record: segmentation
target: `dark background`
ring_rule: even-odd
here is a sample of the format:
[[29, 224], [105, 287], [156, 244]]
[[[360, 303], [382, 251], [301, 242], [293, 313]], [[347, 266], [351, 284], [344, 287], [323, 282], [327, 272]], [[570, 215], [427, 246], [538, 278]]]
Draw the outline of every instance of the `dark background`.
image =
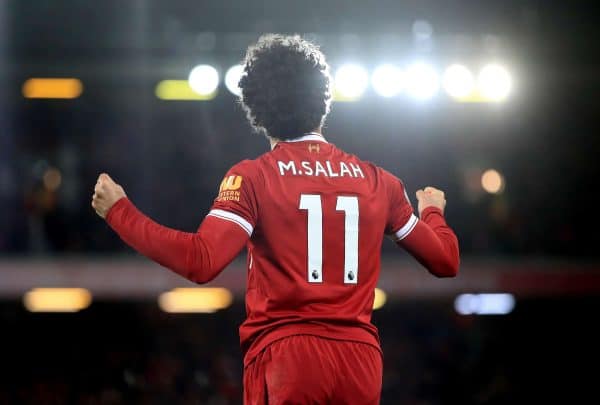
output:
[[[582, 2], [502, 1], [388, 1], [360, 2], [333, 0], [316, 2], [250, 1], [0, 1], [0, 260], [47, 261], [74, 256], [88, 260], [133, 254], [90, 209], [91, 192], [99, 172], [106, 171], [121, 184], [138, 207], [160, 223], [193, 232], [209, 209], [223, 174], [239, 160], [255, 157], [269, 150], [267, 140], [252, 133], [235, 98], [222, 85], [212, 101], [160, 101], [154, 95], [154, 84], [166, 78], [185, 79], [193, 65], [208, 62], [223, 72], [242, 59], [245, 48], [264, 32], [301, 33], [321, 44], [333, 69], [347, 61], [358, 62], [370, 70], [382, 62], [404, 64], [421, 58], [440, 68], [457, 61], [475, 67], [492, 60], [504, 64], [513, 75], [513, 92], [500, 104], [460, 104], [441, 94], [431, 100], [419, 103], [403, 97], [384, 99], [370, 91], [356, 103], [334, 103], [324, 133], [330, 142], [390, 170], [404, 181], [412, 199], [416, 189], [431, 184], [446, 191], [448, 220], [459, 236], [464, 263], [478, 259], [477, 272], [494, 271], [486, 264], [501, 260], [527, 275], [529, 262], [568, 263], [591, 273], [598, 267], [598, 188], [600, 56], [596, 45], [600, 32], [594, 7]], [[234, 330], [244, 317], [241, 300], [228, 310], [212, 315], [168, 315], [160, 312], [153, 299], [105, 300], [73, 315], [29, 314], [15, 297], [23, 291], [0, 289], [0, 334], [2, 366], [0, 403], [239, 403], [242, 364]], [[503, 317], [456, 316], [450, 295], [441, 292], [426, 299], [393, 295], [390, 303], [374, 315], [387, 354], [383, 403], [509, 403], [525, 399], [583, 396], [592, 391], [580, 368], [596, 353], [595, 319], [600, 287], [596, 283], [584, 294], [563, 294], [559, 284], [552, 294], [518, 296], [515, 312]], [[35, 100], [23, 98], [20, 86], [29, 77], [77, 77], [85, 84], [82, 96], [73, 100]], [[481, 172], [491, 167], [501, 172], [507, 184], [503, 193], [490, 196], [476, 187]], [[413, 23], [426, 19], [434, 29], [433, 40], [424, 46], [413, 38]], [[57, 191], [46, 190], [41, 178], [49, 167], [59, 168], [63, 180]], [[384, 261], [396, 254], [392, 243], [384, 248]], [[0, 284], [9, 282], [9, 272], [0, 272]], [[473, 292], [465, 281], [463, 292]]]

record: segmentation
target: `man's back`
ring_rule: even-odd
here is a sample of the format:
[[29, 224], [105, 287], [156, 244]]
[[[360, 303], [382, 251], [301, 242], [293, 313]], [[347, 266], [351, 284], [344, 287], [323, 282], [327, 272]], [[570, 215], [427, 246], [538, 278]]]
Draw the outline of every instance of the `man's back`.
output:
[[385, 171], [337, 148], [318, 135], [310, 134], [291, 142], [279, 142], [272, 151], [252, 161], [245, 161], [233, 167], [226, 176], [213, 210], [233, 212], [242, 217], [253, 228], [248, 246], [248, 286], [246, 300], [248, 317], [240, 329], [241, 342], [246, 354], [246, 364], [271, 341], [290, 335], [310, 334], [337, 339], [360, 341], [379, 347], [377, 330], [370, 322], [375, 287], [379, 276], [381, 243], [385, 232], [391, 233], [416, 221], [399, 181]]
[[99, 176], [92, 199], [92, 206], [128, 244], [141, 253], [192, 281], [202, 284], [214, 279], [244, 247], [248, 247], [247, 319], [239, 330], [245, 357], [244, 380], [244, 404], [316, 403], [373, 405], [379, 403], [383, 369], [376, 328], [369, 323], [374, 293], [379, 271], [379, 252], [383, 235], [387, 233], [437, 277], [456, 276], [459, 263], [458, 240], [443, 218], [446, 201], [442, 191], [429, 186], [416, 192], [421, 221], [415, 217], [401, 182], [389, 173], [327, 144], [320, 135], [331, 103], [332, 87], [329, 67], [317, 46], [297, 36], [266, 34], [248, 48], [240, 81], [241, 104], [252, 127], [267, 136], [274, 150], [252, 161], [244, 161], [233, 167], [226, 176], [211, 210], [194, 235], [159, 225], [141, 213], [126, 196], [124, 189], [104, 173]]

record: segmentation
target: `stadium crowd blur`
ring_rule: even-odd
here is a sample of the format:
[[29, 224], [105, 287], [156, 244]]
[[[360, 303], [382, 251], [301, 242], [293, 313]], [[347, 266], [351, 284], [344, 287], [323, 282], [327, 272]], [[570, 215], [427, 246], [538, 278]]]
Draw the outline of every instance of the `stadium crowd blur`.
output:
[[[192, 64], [215, 61], [223, 70], [241, 60], [245, 46], [258, 36], [252, 30], [232, 47], [228, 30], [254, 27], [234, 23], [245, 13], [261, 14], [255, 9], [213, 10], [229, 16], [214, 33], [202, 31], [215, 28], [209, 13], [190, 9], [186, 1], [178, 1], [169, 6], [150, 1], [140, 1], [126, 9], [134, 22], [117, 20], [108, 34], [104, 22], [115, 14], [118, 3], [108, 2], [90, 15], [85, 6], [65, 7], [7, 2], [3, 13], [6, 22], [0, 67], [11, 80], [6, 83], [1, 111], [0, 210], [11, 214], [0, 217], [0, 252], [24, 254], [109, 252], [128, 251], [89, 210], [90, 191], [99, 172], [107, 171], [118, 180], [138, 206], [162, 223], [193, 231], [209, 208], [223, 173], [238, 160], [255, 157], [267, 150], [268, 143], [251, 133], [233, 96], [222, 86], [215, 100], [204, 102], [163, 102], [152, 94], [157, 81], [169, 76], [186, 77]], [[338, 15], [323, 32], [315, 15], [303, 23], [260, 21], [273, 29], [321, 33], [323, 49], [333, 68], [348, 60], [360, 61], [369, 68], [392, 59], [405, 63], [412, 58], [433, 58], [442, 64], [453, 62], [463, 53], [465, 60], [504, 60], [513, 73], [515, 83], [509, 99], [499, 105], [456, 103], [441, 95], [431, 100], [417, 102], [401, 98], [386, 99], [369, 92], [357, 103], [335, 103], [324, 133], [330, 141], [382, 166], [403, 179], [412, 198], [416, 189], [432, 184], [445, 190], [448, 196], [448, 218], [460, 236], [461, 248], [467, 254], [590, 256], [597, 252], [591, 230], [598, 219], [577, 220], [586, 214], [586, 199], [580, 199], [580, 191], [593, 189], [598, 169], [595, 159], [599, 146], [593, 85], [587, 80], [597, 55], [581, 46], [576, 37], [560, 36], [570, 22], [563, 14], [565, 8], [581, 17], [572, 35], [587, 35], [593, 28], [586, 24], [585, 11], [564, 6], [542, 10], [524, 2], [501, 2], [505, 5], [461, 5], [486, 21], [494, 21], [498, 31], [490, 35], [478, 19], [466, 27], [454, 21], [430, 13], [436, 41], [423, 51], [410, 41], [414, 19], [407, 16], [420, 10], [384, 3], [400, 17], [394, 28], [382, 9], [367, 11], [366, 5], [355, 5], [346, 18]], [[29, 76], [45, 75], [82, 77], [84, 93], [75, 100], [53, 101], [24, 99], [20, 87]], [[504, 175], [503, 193], [489, 196], [480, 187], [481, 174], [492, 167]], [[379, 33], [363, 21], [347, 22], [360, 13], [382, 19]], [[386, 43], [387, 33], [407, 31], [403, 43]], [[69, 19], [71, 26], [58, 28], [48, 17]], [[323, 8], [323, 19], [337, 11], [335, 0]], [[10, 18], [35, 26], [44, 35], [33, 35], [27, 24], [10, 24]], [[347, 24], [357, 32], [353, 35], [342, 35]], [[85, 25], [75, 18], [80, 14], [88, 16]], [[560, 47], [551, 40], [561, 37]]]
[[[0, 376], [0, 404], [133, 404], [239, 404], [241, 397], [241, 360], [235, 326], [244, 315], [243, 305], [238, 304], [216, 315], [175, 315], [162, 313], [154, 305], [101, 303], [81, 313], [68, 316], [26, 313], [16, 305], [2, 305], [0, 316], [4, 330], [0, 350], [3, 360]], [[502, 404], [526, 401], [574, 400], [581, 397], [583, 391], [571, 392], [570, 386], [592, 387], [593, 374], [583, 377], [578, 368], [593, 367], [593, 360], [587, 358], [587, 348], [598, 340], [598, 332], [584, 329], [569, 314], [573, 309], [590, 303], [568, 300], [559, 302], [526, 303], [522, 310], [510, 317], [494, 320], [460, 316], [452, 312], [450, 302], [396, 302], [375, 313], [374, 320], [381, 330], [384, 355], [384, 374], [382, 404]], [[569, 351], [556, 350], [555, 339], [569, 346]], [[558, 365], [572, 371], [566, 374], [557, 369]], [[402, 318], [402, 328], [395, 327], [398, 318]], [[24, 348], [15, 352], [14, 347]]]
[[[192, 231], [198, 226], [216, 195], [221, 178], [228, 168], [241, 159], [256, 157], [267, 150], [269, 144], [259, 136], [251, 133], [231, 94], [224, 94], [206, 105], [161, 105], [159, 100], [152, 101], [148, 111], [140, 111], [138, 106], [115, 106], [103, 100], [80, 100], [68, 105], [24, 101], [20, 103], [14, 137], [3, 138], [9, 155], [1, 162], [2, 202], [2, 225], [0, 229], [0, 247], [3, 252], [37, 254], [107, 252], [129, 251], [93, 213], [90, 207], [90, 192], [100, 172], [107, 171], [119, 182], [137, 205], [154, 218], [170, 226]], [[519, 106], [480, 106], [435, 106], [439, 111], [419, 111], [415, 106], [405, 105], [402, 112], [395, 111], [396, 106], [377, 102], [370, 106], [360, 103], [349, 105], [335, 104], [325, 132], [329, 140], [386, 168], [404, 180], [413, 201], [415, 189], [431, 184], [444, 189], [448, 197], [448, 217], [460, 236], [461, 248], [466, 254], [590, 256], [596, 252], [588, 222], [576, 220], [586, 213], [584, 201], [578, 200], [579, 190], [591, 190], [594, 182], [591, 150], [597, 150], [598, 138], [583, 131], [576, 142], [558, 129], [536, 128], [536, 122], [528, 122]], [[480, 186], [481, 173], [490, 168], [500, 171], [507, 183], [501, 195], [488, 195]], [[567, 127], [587, 112], [582, 108], [578, 117], [565, 117]], [[489, 115], [484, 123], [474, 121], [482, 115]], [[555, 118], [559, 111], [548, 110]]]
[[[252, 133], [234, 96], [221, 86], [214, 100], [198, 102], [168, 102], [157, 99], [153, 92], [157, 81], [174, 76], [184, 79], [192, 66], [203, 61], [225, 68], [240, 61], [247, 42], [226, 49], [228, 35], [244, 32], [249, 42], [265, 31], [300, 32], [327, 39], [322, 48], [333, 68], [351, 58], [371, 69], [395, 52], [402, 63], [416, 55], [439, 61], [440, 69], [453, 59], [506, 61], [514, 76], [514, 89], [507, 101], [497, 104], [457, 103], [443, 96], [418, 103], [405, 98], [385, 99], [369, 91], [360, 102], [334, 102], [324, 133], [329, 141], [389, 170], [403, 180], [413, 203], [415, 190], [431, 184], [446, 191], [448, 221], [458, 234], [464, 259], [535, 259], [597, 264], [599, 218], [595, 213], [600, 146], [596, 71], [600, 63], [600, 52], [592, 52], [587, 44], [600, 36], [593, 11], [565, 3], [540, 6], [532, 1], [452, 1], [442, 10], [432, 2], [409, 4], [385, 0], [377, 8], [365, 2], [322, 1], [318, 8], [269, 0], [264, 10], [242, 2], [233, 10], [218, 1], [207, 1], [202, 7], [189, 1], [106, 1], [93, 7], [71, 2], [0, 1], [0, 169], [0, 259], [47, 260], [65, 257], [116, 257], [133, 254], [90, 208], [91, 193], [99, 172], [110, 173], [140, 209], [162, 224], [193, 232], [208, 211], [225, 171], [239, 160], [255, 157], [268, 150], [267, 141]], [[242, 366], [236, 328], [245, 316], [241, 300], [214, 315], [177, 315], [162, 313], [153, 301], [95, 301], [90, 308], [75, 314], [29, 314], [18, 300], [0, 298], [0, 404], [133, 404], [240, 404]], [[496, 404], [558, 400], [568, 403], [595, 387], [582, 370], [592, 364], [600, 334], [591, 327], [600, 303], [597, 296], [524, 298], [509, 317], [481, 317], [456, 315], [451, 298], [407, 299], [395, 296], [373, 318], [381, 333], [385, 362], [382, 404]], [[85, 86], [81, 97], [71, 100], [35, 100], [23, 98], [21, 87], [26, 78], [40, 76], [79, 77]], [[411, 26], [426, 15], [438, 36], [433, 51], [412, 50]], [[503, 175], [502, 191], [493, 195], [483, 190], [480, 176], [490, 168]], [[384, 42], [390, 32], [410, 39], [398, 45]], [[492, 44], [492, 49], [455, 46], [465, 42]], [[393, 243], [384, 243], [384, 259], [397, 253]], [[379, 39], [378, 49], [364, 47]]]

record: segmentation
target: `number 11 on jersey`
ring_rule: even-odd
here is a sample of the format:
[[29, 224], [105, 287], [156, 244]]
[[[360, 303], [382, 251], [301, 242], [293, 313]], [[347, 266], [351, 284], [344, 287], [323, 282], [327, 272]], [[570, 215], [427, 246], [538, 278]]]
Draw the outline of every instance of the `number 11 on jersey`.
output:
[[[323, 218], [321, 196], [313, 194], [302, 194], [300, 197], [300, 209], [307, 210], [308, 216], [308, 231], [307, 229], [308, 241], [307, 247], [308, 253], [308, 281], [312, 283], [320, 283], [323, 281], [322, 266], [322, 258], [323, 244], [322, 240], [323, 224]], [[358, 242], [359, 220], [359, 211], [358, 198], [354, 196], [337, 196], [336, 211], [344, 211], [345, 215], [344, 248], [344, 283], [349, 284], [356, 284], [358, 280]]]

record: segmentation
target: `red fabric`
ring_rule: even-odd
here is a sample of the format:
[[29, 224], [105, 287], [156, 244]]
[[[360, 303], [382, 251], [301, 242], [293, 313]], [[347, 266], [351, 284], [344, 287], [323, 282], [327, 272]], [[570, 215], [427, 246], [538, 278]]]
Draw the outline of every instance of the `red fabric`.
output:
[[448, 227], [442, 213], [438, 208], [430, 207], [424, 210], [419, 221], [409, 235], [397, 243], [405, 249], [433, 274], [439, 277], [453, 277], [457, 275], [459, 267], [459, 247], [457, 238], [452, 229]]
[[[331, 144], [313, 140], [309, 141], [279, 143], [274, 149], [255, 160], [246, 160], [234, 166], [226, 175], [211, 211], [196, 234], [180, 232], [158, 225], [143, 215], [126, 199], [119, 201], [106, 218], [109, 223], [125, 241], [141, 253], [197, 283], [211, 280], [232, 260], [246, 243], [248, 251], [248, 280], [246, 296], [247, 318], [240, 328], [240, 339], [246, 365], [273, 341], [289, 336], [303, 334], [363, 342], [379, 348], [378, 331], [371, 321], [372, 306], [380, 268], [380, 251], [384, 233], [393, 234], [407, 230], [399, 244], [407, 249], [434, 274], [442, 276], [455, 274], [454, 262], [458, 267], [458, 246], [454, 235], [439, 212], [426, 209], [423, 222], [417, 222], [401, 181], [381, 168], [342, 151]], [[311, 282], [308, 259], [308, 210], [300, 208], [301, 195], [318, 196], [321, 213], [322, 282]], [[358, 205], [358, 229], [346, 229], [348, 211], [338, 210], [339, 196], [356, 200]], [[358, 270], [351, 284], [345, 280], [346, 253], [357, 254]], [[346, 236], [358, 233], [358, 249], [346, 249]]]
[[[238, 198], [232, 200], [230, 193], [217, 200], [213, 207], [240, 215], [256, 227], [248, 245], [248, 287], [246, 295], [247, 318], [240, 328], [240, 337], [246, 365], [272, 341], [295, 334], [311, 334], [331, 338], [359, 341], [379, 347], [378, 331], [370, 321], [375, 288], [379, 275], [381, 246], [384, 233], [406, 223], [413, 212], [399, 180], [381, 168], [342, 151], [331, 144], [315, 141], [278, 143], [274, 150], [252, 161], [245, 161], [235, 166], [226, 174], [225, 178], [242, 177]], [[319, 195], [322, 215], [322, 283], [312, 282], [308, 266], [308, 211], [300, 208], [301, 195]], [[339, 196], [357, 197], [359, 206], [358, 229], [358, 284], [345, 283], [345, 212], [337, 210]]]
[[142, 254], [188, 279], [198, 283], [205, 283], [210, 281], [218, 275], [237, 255], [248, 239], [248, 234], [237, 225], [211, 216], [206, 217], [199, 228], [197, 233], [188, 233], [174, 230], [156, 223], [140, 212], [128, 198], [122, 198], [111, 209], [106, 218], [108, 223], [126, 243]]
[[267, 347], [244, 369], [244, 405], [314, 404], [349, 405], [353, 404], [370, 405], [379, 405], [382, 382], [382, 360], [380, 352], [372, 346], [361, 343], [329, 339], [307, 335], [297, 335], [278, 340]]

